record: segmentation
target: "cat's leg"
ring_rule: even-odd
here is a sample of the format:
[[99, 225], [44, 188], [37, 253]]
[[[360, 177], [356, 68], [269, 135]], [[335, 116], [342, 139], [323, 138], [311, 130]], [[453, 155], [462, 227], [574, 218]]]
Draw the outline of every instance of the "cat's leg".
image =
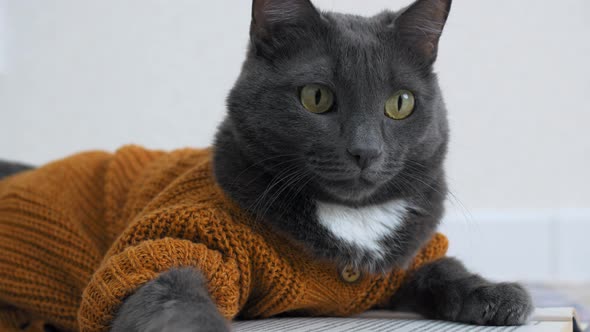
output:
[[523, 287], [516, 283], [494, 283], [468, 271], [461, 262], [453, 258], [443, 258], [418, 269], [408, 276], [408, 280], [396, 294], [391, 303], [395, 310], [409, 310], [430, 318], [482, 325], [519, 325], [525, 323], [532, 312], [533, 308], [531, 297]]
[[192, 268], [175, 268], [161, 274], [158, 278], [147, 283], [136, 292], [125, 300], [112, 324], [111, 332], [182, 332], [229, 331], [229, 323], [220, 313], [210, 297], [206, 287], [206, 281], [200, 272]]

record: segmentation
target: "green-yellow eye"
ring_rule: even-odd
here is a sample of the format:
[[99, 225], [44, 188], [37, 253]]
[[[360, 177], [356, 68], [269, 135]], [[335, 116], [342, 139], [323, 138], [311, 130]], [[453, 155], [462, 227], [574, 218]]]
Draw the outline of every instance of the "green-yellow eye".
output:
[[385, 112], [387, 116], [393, 119], [397, 120], [401, 120], [405, 119], [410, 116], [413, 112], [415, 107], [415, 99], [413, 93], [407, 90], [400, 90], [387, 100], [385, 107]]
[[319, 114], [324, 113], [328, 111], [332, 108], [334, 101], [334, 96], [332, 92], [327, 88], [321, 85], [311, 84], [312, 85], [307, 85], [302, 88], [300, 96], [302, 105], [309, 111], [313, 113]]

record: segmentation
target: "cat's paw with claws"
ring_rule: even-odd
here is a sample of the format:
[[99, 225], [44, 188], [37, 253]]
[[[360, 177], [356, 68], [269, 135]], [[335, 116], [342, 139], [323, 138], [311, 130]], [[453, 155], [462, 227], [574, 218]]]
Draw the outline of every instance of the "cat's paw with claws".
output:
[[470, 273], [459, 260], [452, 258], [443, 258], [421, 267], [411, 275], [392, 302], [392, 309], [413, 311], [432, 319], [444, 320], [469, 324], [503, 326], [521, 325], [526, 323], [533, 309], [531, 297], [523, 287], [516, 283], [493, 283], [476, 274]]
[[464, 298], [457, 320], [461, 322], [473, 324], [503, 326], [522, 325], [526, 322], [533, 310], [533, 305], [529, 294], [521, 285], [514, 283], [490, 283], [489, 285], [481, 286], [474, 289]]

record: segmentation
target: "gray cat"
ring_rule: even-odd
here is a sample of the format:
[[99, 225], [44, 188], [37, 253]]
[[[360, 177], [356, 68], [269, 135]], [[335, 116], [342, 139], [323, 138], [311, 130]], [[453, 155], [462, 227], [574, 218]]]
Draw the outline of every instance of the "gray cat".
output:
[[[447, 192], [443, 167], [448, 141], [446, 110], [433, 66], [437, 55], [438, 43], [451, 6], [451, 0], [419, 0], [409, 7], [397, 12], [386, 11], [370, 18], [319, 11], [307, 0], [253, 0], [250, 48], [240, 76], [228, 98], [228, 113], [216, 136], [214, 155], [214, 172], [218, 183], [236, 202], [319, 259], [330, 261], [340, 266], [357, 266], [368, 272], [376, 273], [406, 266], [418, 250], [433, 236], [440, 221]], [[456, 259], [444, 258], [420, 268], [411, 275], [389, 304], [389, 309], [414, 311], [429, 318], [486, 325], [516, 325], [524, 323], [533, 309], [530, 297], [520, 284], [494, 283], [470, 272]], [[112, 331], [228, 331], [229, 326], [207, 293], [205, 279], [194, 268], [168, 270], [126, 299], [113, 322]], [[376, 223], [365, 228], [354, 221], [359, 215]]]

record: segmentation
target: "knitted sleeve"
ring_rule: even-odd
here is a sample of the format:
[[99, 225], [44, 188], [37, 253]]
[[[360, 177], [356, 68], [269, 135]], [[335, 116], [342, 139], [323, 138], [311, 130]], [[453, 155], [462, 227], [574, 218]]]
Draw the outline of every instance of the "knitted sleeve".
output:
[[78, 315], [78, 320], [80, 331], [103, 331], [107, 330], [119, 307], [124, 299], [145, 283], [156, 278], [158, 274], [174, 267], [194, 267], [200, 270], [208, 281], [208, 289], [219, 310], [226, 318], [231, 319], [238, 313], [240, 300], [239, 274], [236, 260], [223, 257], [220, 252], [209, 249], [204, 245], [185, 240], [169, 238], [145, 241], [130, 247], [106, 260], [94, 275], [83, 293], [82, 300]]
[[435, 261], [442, 258], [446, 255], [448, 248], [449, 242], [446, 236], [438, 232], [428, 243], [427, 245], [423, 247], [415, 257], [410, 267], [410, 271], [415, 270], [424, 265]]

